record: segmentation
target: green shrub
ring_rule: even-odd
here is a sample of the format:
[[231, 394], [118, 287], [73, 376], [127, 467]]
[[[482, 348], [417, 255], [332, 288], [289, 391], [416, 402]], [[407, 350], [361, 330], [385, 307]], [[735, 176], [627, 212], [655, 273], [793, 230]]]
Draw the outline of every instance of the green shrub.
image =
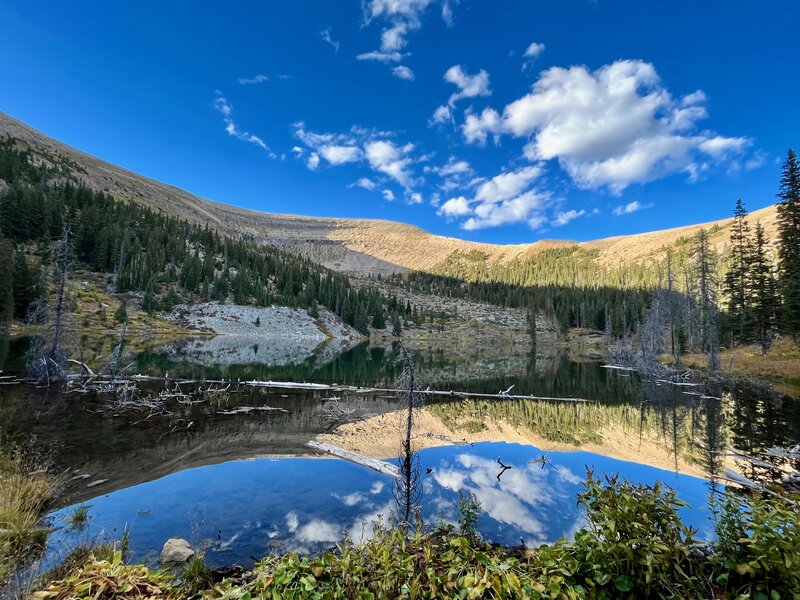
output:
[[712, 560], [716, 584], [735, 596], [770, 599], [800, 597], [800, 516], [796, 507], [779, 498], [742, 497], [729, 493], [715, 506], [716, 518], [716, 538]]
[[573, 545], [584, 570], [589, 569], [593, 580], [601, 585], [612, 584], [620, 593], [632, 592], [637, 598], [660, 597], [675, 582], [682, 582], [681, 586], [692, 587], [694, 582], [691, 556], [695, 532], [681, 522], [677, 512], [679, 508], [686, 505], [678, 499], [674, 491], [657, 481], [653, 486], [620, 481], [615, 477], [606, 477], [605, 484], [589, 470], [584, 492], [579, 495], [579, 501], [587, 510], [589, 527], [576, 535]]

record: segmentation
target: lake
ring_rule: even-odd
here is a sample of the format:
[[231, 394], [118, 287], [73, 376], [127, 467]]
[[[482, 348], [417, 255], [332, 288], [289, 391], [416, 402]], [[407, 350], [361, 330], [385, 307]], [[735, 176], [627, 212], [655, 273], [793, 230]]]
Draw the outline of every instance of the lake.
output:
[[[372, 534], [373, 522], [390, 520], [395, 507], [392, 478], [357, 464], [313, 454], [305, 443], [318, 439], [395, 463], [401, 446], [402, 404], [394, 393], [382, 391], [288, 388], [245, 385], [246, 380], [310, 382], [391, 389], [402, 369], [392, 346], [370, 347], [365, 344], [340, 353], [319, 347], [309, 354], [257, 340], [205, 337], [173, 341], [133, 340], [124, 358], [129, 372], [172, 378], [163, 411], [125, 409], [105, 395], [74, 394], [26, 385], [0, 385], [0, 440], [42, 448], [67, 480], [50, 517], [53, 527], [45, 563], [52, 564], [80, 542], [117, 540], [127, 528], [134, 560], [155, 560], [166, 538], [178, 536], [204, 548], [210, 565], [250, 564], [261, 555], [286, 551], [317, 552], [333, 546], [346, 535], [357, 540]], [[684, 519], [706, 537], [712, 532], [706, 500], [724, 466], [737, 466], [728, 449], [749, 453], [800, 441], [800, 408], [791, 398], [761, 396], [753, 390], [682, 386], [643, 380], [633, 373], [605, 369], [593, 353], [542, 348], [520, 356], [505, 349], [413, 350], [421, 388], [495, 394], [511, 387], [513, 394], [584, 399], [586, 403], [431, 395], [417, 412], [413, 440], [420, 466], [420, 514], [428, 525], [456, 523], [458, 492], [473, 492], [483, 506], [477, 527], [484, 538], [495, 543], [536, 545], [572, 535], [584, 522], [576, 500], [588, 468], [643, 483], [664, 482], [692, 507], [682, 510]], [[0, 340], [0, 365], [4, 376], [22, 371], [26, 339]], [[67, 523], [76, 506], [89, 506], [86, 526], [73, 529]], [[138, 393], [149, 398], [163, 391], [163, 383], [142, 382]], [[103, 356], [108, 342], [100, 340], [89, 355]], [[201, 379], [226, 380], [225, 384], [196, 383]], [[512, 468], [502, 473], [498, 460]]]

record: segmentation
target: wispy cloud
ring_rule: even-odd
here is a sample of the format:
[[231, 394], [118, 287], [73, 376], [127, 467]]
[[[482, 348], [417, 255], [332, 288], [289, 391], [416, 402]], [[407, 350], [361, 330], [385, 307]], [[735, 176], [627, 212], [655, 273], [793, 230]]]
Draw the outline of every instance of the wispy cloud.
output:
[[644, 205], [637, 201], [633, 201], [623, 205], [616, 206], [611, 212], [616, 216], [620, 216], [633, 213], [650, 207], [650, 205]]
[[250, 78], [242, 77], [237, 78], [238, 83], [242, 85], [252, 85], [261, 83], [265, 82], [269, 80], [269, 76], [262, 74], [258, 74]]
[[558, 227], [566, 225], [575, 219], [586, 215], [586, 211], [582, 209], [580, 210], [576, 210], [571, 210], [558, 212], [555, 217], [551, 220], [551, 224], [556, 227]]
[[405, 65], [400, 65], [393, 68], [392, 71], [393, 75], [398, 78], [413, 81], [415, 77], [413, 71]]
[[235, 122], [233, 118], [233, 107], [222, 94], [218, 89], [215, 94], [214, 106], [219, 113], [223, 116], [223, 120], [225, 124], [225, 129], [228, 134], [235, 137], [239, 140], [254, 144], [268, 151], [268, 145], [259, 137], [246, 131], [240, 129]]
[[523, 67], [522, 65], [523, 70], [533, 65], [536, 60], [545, 50], [545, 44], [534, 42], [528, 46], [523, 54], [524, 60]]
[[320, 32], [321, 39], [333, 47], [335, 52], [338, 53], [340, 46], [340, 41], [332, 39], [332, 28], [328, 27]]
[[454, 65], [447, 70], [444, 76], [444, 80], [457, 86], [460, 90], [452, 94], [448, 101], [448, 106], [453, 107], [457, 101], [466, 98], [472, 98], [480, 96], [489, 96], [492, 92], [490, 88], [490, 80], [488, 72], [482, 69], [477, 74], [473, 75], [468, 74], [460, 65]]

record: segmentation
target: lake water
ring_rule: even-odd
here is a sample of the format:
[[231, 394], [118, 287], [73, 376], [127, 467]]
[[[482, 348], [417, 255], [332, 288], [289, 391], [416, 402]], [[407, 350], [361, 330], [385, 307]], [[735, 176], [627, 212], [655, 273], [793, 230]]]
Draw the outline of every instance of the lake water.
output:
[[[154, 559], [166, 539], [177, 535], [205, 548], [210, 565], [251, 564], [255, 558], [274, 552], [316, 552], [331, 547], [346, 534], [356, 539], [371, 535], [373, 521], [389, 519], [394, 508], [393, 478], [339, 459], [313, 457], [305, 443], [320, 437], [393, 462], [402, 436], [390, 419], [403, 407], [393, 393], [263, 388], [242, 385], [245, 380], [302, 381], [391, 388], [401, 369], [391, 348], [359, 346], [340, 355], [320, 348], [310, 355], [288, 352], [261, 363], [266, 341], [245, 352], [248, 341], [204, 339], [132, 344], [125, 362], [133, 373], [239, 381], [223, 392], [205, 393], [198, 383], [179, 386], [186, 398], [169, 402], [170, 416], [124, 411], [102, 396], [64, 394], [27, 385], [0, 385], [0, 441], [27, 443], [46, 450], [67, 481], [50, 518], [55, 529], [49, 540], [48, 564], [56, 561], [78, 543], [117, 539], [128, 528], [133, 559]], [[791, 398], [762, 397], [750, 390], [676, 387], [601, 368], [601, 361], [542, 348], [535, 354], [517, 355], [504, 349], [461, 352], [426, 350], [414, 352], [420, 381], [434, 389], [496, 393], [513, 385], [513, 394], [587, 399], [586, 403], [430, 397], [418, 416], [414, 442], [421, 467], [421, 514], [427, 524], [455, 523], [458, 491], [475, 493], [482, 505], [478, 529], [487, 540], [505, 544], [538, 544], [573, 534], [584, 521], [576, 501], [587, 467], [642, 483], [663, 481], [692, 507], [682, 510], [685, 521], [709, 536], [711, 524], [708, 511], [709, 477], [734, 464], [725, 451], [731, 447], [748, 453], [800, 441], [800, 408]], [[25, 340], [0, 341], [0, 365], [5, 375], [21, 370]], [[89, 522], [78, 531], [67, 527], [68, 517], [79, 504], [89, 506]], [[498, 459], [512, 467], [498, 478]]]

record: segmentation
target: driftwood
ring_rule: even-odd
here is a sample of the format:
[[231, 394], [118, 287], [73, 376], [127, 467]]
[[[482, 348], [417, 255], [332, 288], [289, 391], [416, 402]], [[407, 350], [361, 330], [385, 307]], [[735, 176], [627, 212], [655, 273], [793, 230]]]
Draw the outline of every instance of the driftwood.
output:
[[400, 472], [396, 465], [380, 460], [367, 457], [359, 453], [321, 442], [310, 440], [306, 445], [314, 450], [346, 460], [374, 470], [380, 473], [396, 478], [400, 477]]

